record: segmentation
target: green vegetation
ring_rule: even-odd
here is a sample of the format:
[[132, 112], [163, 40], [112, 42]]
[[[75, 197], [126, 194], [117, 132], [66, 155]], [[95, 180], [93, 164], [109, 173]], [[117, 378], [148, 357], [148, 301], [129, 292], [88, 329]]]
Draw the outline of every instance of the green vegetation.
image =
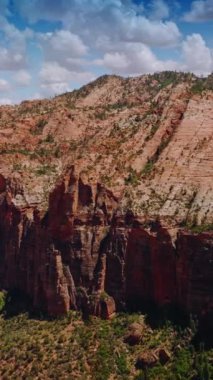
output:
[[170, 84], [176, 85], [181, 82], [184, 81], [189, 81], [193, 78], [195, 78], [194, 74], [181, 72], [173, 71], [167, 71], [160, 72], [148, 75], [150, 79], [154, 79], [159, 82], [160, 89], [165, 87], [169, 85]]
[[145, 165], [142, 171], [142, 175], [144, 176], [148, 176], [152, 171], [154, 167], [154, 165], [153, 161], [148, 161]]
[[41, 147], [37, 149], [31, 154], [30, 158], [33, 159], [39, 158], [42, 157], [48, 157], [52, 156], [52, 150], [48, 149], [45, 148], [45, 147]]
[[70, 149], [71, 151], [75, 151], [78, 147], [78, 142], [74, 140], [70, 141]]
[[196, 80], [196, 82], [192, 85], [191, 90], [192, 93], [194, 94], [198, 94], [203, 93], [201, 92], [205, 89], [204, 86], [204, 82], [201, 80]]
[[185, 226], [192, 232], [196, 233], [200, 233], [204, 232], [213, 231], [213, 223], [211, 224], [205, 224], [199, 225], [192, 223], [190, 223]]
[[137, 186], [139, 183], [139, 174], [134, 169], [130, 167], [129, 169], [129, 173], [127, 178], [125, 178], [125, 184], [127, 185], [132, 184], [130, 185]]
[[89, 83], [83, 86], [79, 89], [78, 90], [74, 90], [71, 92], [65, 93], [58, 96], [59, 98], [64, 97], [66, 98], [66, 101], [75, 106], [75, 100], [80, 98], [84, 98], [90, 94], [94, 88], [98, 87], [98, 88], [103, 86], [108, 81], [109, 75], [104, 75]]
[[29, 150], [25, 149], [21, 149], [14, 147], [10, 146], [6, 148], [2, 148], [0, 151], [0, 154], [21, 154], [27, 156], [31, 155], [32, 152]]
[[40, 119], [36, 124], [33, 130], [32, 129], [32, 134], [37, 135], [43, 134], [42, 133], [45, 126], [48, 122], [46, 119]]
[[106, 186], [110, 186], [111, 182], [111, 178], [107, 175], [106, 174], [102, 174], [100, 178], [101, 178], [101, 183], [105, 184]]
[[46, 175], [51, 173], [55, 172], [56, 169], [55, 166], [51, 165], [53, 166], [46, 164], [48, 165], [44, 165], [40, 167], [35, 170], [35, 174], [38, 176]]
[[106, 113], [104, 111], [100, 111], [100, 112], [95, 113], [95, 118], [102, 120], [105, 120], [107, 117]]
[[13, 171], [18, 171], [22, 170], [22, 164], [20, 163], [14, 163], [13, 166]]
[[109, 299], [109, 295], [104, 291], [100, 294], [100, 300], [104, 301], [108, 299]]
[[59, 146], [58, 145], [55, 149], [54, 154], [55, 158], [61, 158], [62, 154], [62, 153]]
[[47, 120], [43, 119], [41, 119], [37, 122], [36, 127], [36, 128], [40, 129], [40, 130], [44, 128], [44, 127], [47, 123]]
[[[0, 340], [1, 344], [0, 357], [0, 376], [1, 380], [30, 379], [47, 379], [106, 380], [114, 379], [119, 380], [132, 380], [141, 379], [158, 380], [211, 380], [213, 373], [213, 349], [204, 350], [202, 343], [196, 349], [191, 342], [193, 335], [192, 329], [186, 328], [176, 328], [168, 321], [159, 327], [152, 330], [149, 325], [143, 323], [144, 317], [140, 314], [119, 314], [113, 319], [108, 321], [93, 317], [86, 321], [82, 320], [80, 313], [71, 311], [65, 318], [50, 320], [31, 318], [26, 313], [13, 316], [0, 315]], [[158, 362], [153, 368], [147, 369], [146, 378], [144, 372], [136, 369], [135, 364], [139, 354], [161, 347], [166, 348], [171, 354], [171, 358], [164, 366]], [[124, 337], [128, 330], [128, 326], [135, 322], [144, 324], [142, 342], [134, 346], [130, 346], [124, 342]]]
[[159, 123], [157, 123], [153, 125], [150, 132], [151, 137], [153, 137], [158, 129], [159, 127]]
[[206, 78], [196, 78], [193, 83], [191, 87], [191, 92], [194, 94], [201, 94], [203, 91], [208, 90], [213, 90], [213, 73]]
[[53, 143], [54, 141], [54, 136], [50, 133], [49, 132], [45, 140], [44, 141], [44, 142], [49, 143]]
[[157, 131], [159, 127], [159, 122], [157, 122], [153, 125], [152, 126], [150, 132], [147, 136], [146, 135], [145, 141], [149, 141], [155, 134]]
[[6, 299], [7, 293], [4, 291], [0, 291], [0, 313], [2, 312], [4, 308], [6, 303]]

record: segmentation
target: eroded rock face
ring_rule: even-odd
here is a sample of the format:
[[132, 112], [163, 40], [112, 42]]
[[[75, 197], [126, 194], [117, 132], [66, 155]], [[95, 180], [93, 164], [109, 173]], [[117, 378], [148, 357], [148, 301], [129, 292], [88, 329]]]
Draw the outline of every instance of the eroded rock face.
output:
[[201, 313], [204, 317], [210, 310], [213, 311], [213, 283], [212, 279], [213, 271], [213, 232], [193, 235], [187, 232], [179, 232], [177, 240], [177, 250], [178, 258], [177, 263], [178, 299], [178, 303], [183, 305], [185, 309], [189, 311], [192, 310], [196, 313]]
[[[45, 310], [51, 315], [65, 314], [71, 308], [81, 308], [85, 314], [91, 313], [108, 318], [117, 310], [127, 307], [142, 306], [150, 302], [160, 305], [175, 304], [190, 312], [204, 316], [212, 312], [213, 306], [212, 294], [213, 256], [213, 233], [192, 234], [179, 230], [175, 243], [168, 229], [161, 220], [149, 220], [144, 223], [144, 219], [129, 213], [124, 215], [120, 212], [118, 199], [102, 185], [98, 184], [92, 186], [84, 181], [72, 167], [69, 172], [50, 194], [48, 211], [44, 216], [34, 207], [20, 209], [11, 202], [17, 187], [8, 187], [6, 179], [0, 178], [1, 189], [0, 202], [0, 287], [7, 289], [18, 289], [28, 294], [32, 299], [34, 307]], [[110, 296], [102, 299], [105, 292]]]
[[159, 305], [172, 303], [176, 296], [176, 252], [171, 240], [171, 238], [166, 229], [161, 227], [160, 223], [152, 222], [149, 231], [139, 226], [133, 226], [129, 234], [128, 239], [126, 258], [126, 295], [127, 301], [132, 307], [136, 303], [144, 302], [148, 303], [151, 301]]

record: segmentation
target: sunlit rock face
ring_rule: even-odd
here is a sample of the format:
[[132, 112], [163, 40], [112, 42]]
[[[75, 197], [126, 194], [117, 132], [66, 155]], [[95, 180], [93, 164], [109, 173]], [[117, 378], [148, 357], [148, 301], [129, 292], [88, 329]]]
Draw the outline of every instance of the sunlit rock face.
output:
[[0, 288], [17, 289], [29, 295], [36, 309], [41, 309], [52, 315], [64, 314], [71, 308], [81, 309], [87, 315], [91, 313], [109, 318], [117, 310], [143, 308], [147, 305], [174, 305], [188, 312], [205, 316], [212, 311], [212, 245], [213, 195], [212, 188], [213, 156], [212, 121], [213, 113], [212, 76], [205, 79], [198, 79], [191, 74], [167, 72], [126, 79], [116, 76], [104, 76], [79, 90], [48, 100], [23, 102], [20, 106], [0, 106]]

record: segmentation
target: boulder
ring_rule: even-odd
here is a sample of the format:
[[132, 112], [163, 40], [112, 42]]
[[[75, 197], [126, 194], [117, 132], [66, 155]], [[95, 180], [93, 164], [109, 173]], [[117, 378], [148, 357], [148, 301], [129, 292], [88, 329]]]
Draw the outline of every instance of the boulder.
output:
[[143, 327], [144, 326], [139, 323], [135, 323], [137, 322], [133, 323], [128, 327], [128, 331], [124, 338], [124, 342], [127, 343], [132, 346], [141, 343], [142, 339]]
[[151, 351], [147, 351], [149, 352], [144, 352], [139, 355], [138, 357], [135, 365], [137, 369], [140, 369], [145, 370], [145, 369], [154, 367], [158, 362], [158, 358], [156, 354], [157, 353], [155, 353]]

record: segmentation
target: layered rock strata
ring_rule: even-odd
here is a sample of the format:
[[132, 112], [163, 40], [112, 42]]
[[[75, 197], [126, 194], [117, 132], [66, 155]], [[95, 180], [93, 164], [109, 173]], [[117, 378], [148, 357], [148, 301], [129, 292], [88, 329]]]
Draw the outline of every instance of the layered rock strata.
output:
[[163, 220], [133, 215], [130, 211], [123, 215], [119, 209], [119, 202], [113, 193], [100, 184], [91, 185], [83, 180], [72, 167], [69, 172], [56, 186], [50, 195], [48, 211], [43, 215], [36, 207], [20, 208], [14, 205], [12, 201], [18, 188], [1, 176], [0, 180], [0, 287], [6, 289], [18, 289], [31, 297], [34, 307], [45, 311], [52, 315], [60, 315], [65, 313], [71, 308], [79, 308], [85, 313], [91, 313], [108, 318], [117, 310], [137, 306], [142, 307], [150, 302], [160, 306], [174, 304], [190, 313], [195, 313], [203, 317], [213, 311], [213, 232], [194, 234], [183, 230], [171, 231]]

